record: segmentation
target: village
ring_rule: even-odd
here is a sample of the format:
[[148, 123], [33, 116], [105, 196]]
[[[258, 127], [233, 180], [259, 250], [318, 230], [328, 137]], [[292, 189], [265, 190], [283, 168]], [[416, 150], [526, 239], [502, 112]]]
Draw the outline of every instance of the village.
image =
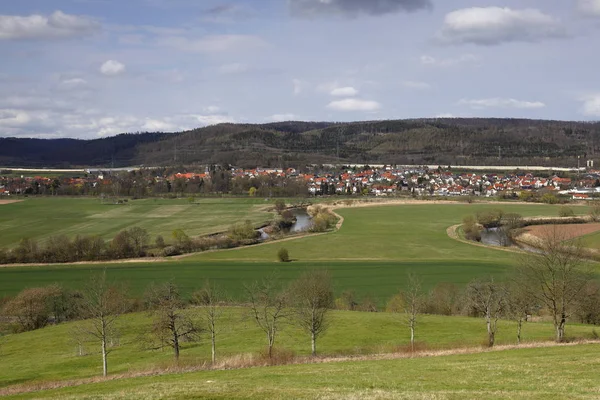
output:
[[[141, 169], [127, 171], [89, 170], [81, 176], [45, 176], [38, 172], [35, 176], [8, 174], [0, 175], [0, 196], [39, 195], [93, 195], [106, 194], [131, 195], [131, 189], [141, 196], [159, 195], [164, 193], [221, 194], [254, 194], [262, 184], [274, 188], [295, 183], [300, 189], [295, 194], [299, 196], [394, 196], [445, 197], [471, 196], [517, 198], [526, 199], [533, 196], [540, 196], [547, 193], [575, 200], [590, 200], [600, 196], [600, 171], [590, 170], [569, 176], [515, 171], [511, 173], [487, 172], [457, 172], [440, 167], [436, 169], [394, 166], [325, 168], [321, 166], [313, 166], [302, 172], [292, 168], [258, 168], [250, 169], [234, 168], [223, 170], [204, 168], [204, 172], [178, 172]], [[214, 184], [217, 179], [222, 181], [218, 188]], [[116, 184], [119, 193], [114, 193]]]

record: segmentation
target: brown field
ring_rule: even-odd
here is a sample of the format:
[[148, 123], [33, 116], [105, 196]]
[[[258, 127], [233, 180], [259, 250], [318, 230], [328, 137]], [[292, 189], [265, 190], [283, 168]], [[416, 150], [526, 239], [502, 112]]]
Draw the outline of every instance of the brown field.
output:
[[23, 200], [4, 200], [0, 199], [0, 205], [10, 204], [20, 202]]
[[600, 231], [600, 223], [590, 223], [586, 224], [575, 224], [553, 225], [535, 225], [525, 228], [526, 232], [537, 237], [542, 237], [545, 233], [556, 229], [558, 234], [566, 240], [569, 240], [577, 238]]

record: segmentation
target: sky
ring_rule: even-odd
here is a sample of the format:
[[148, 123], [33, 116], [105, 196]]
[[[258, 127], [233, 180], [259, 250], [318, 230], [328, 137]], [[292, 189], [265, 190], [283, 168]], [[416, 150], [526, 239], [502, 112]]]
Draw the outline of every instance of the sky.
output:
[[177, 131], [225, 122], [262, 123], [288, 120], [339, 121], [447, 117], [505, 117], [589, 121], [600, 118], [600, 0], [133, 0], [0, 0], [0, 137], [77, 138], [99, 138], [126, 132]]

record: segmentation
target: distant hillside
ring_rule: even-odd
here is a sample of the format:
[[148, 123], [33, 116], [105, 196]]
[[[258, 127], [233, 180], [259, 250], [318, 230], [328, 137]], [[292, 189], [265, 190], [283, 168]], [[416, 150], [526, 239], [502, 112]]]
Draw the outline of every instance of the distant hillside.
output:
[[40, 167], [97, 166], [162, 165], [224, 163], [240, 166], [295, 166], [314, 163], [372, 163], [411, 164], [576, 166], [579, 155], [582, 167], [587, 159], [600, 160], [600, 123], [595, 123], [512, 119], [425, 119], [345, 123], [311, 122], [288, 122], [256, 125], [250, 124], [222, 124], [180, 133], [157, 133], [125, 134], [114, 137], [87, 141], [67, 139], [46, 140], [5, 138], [0, 140], [0, 165]]

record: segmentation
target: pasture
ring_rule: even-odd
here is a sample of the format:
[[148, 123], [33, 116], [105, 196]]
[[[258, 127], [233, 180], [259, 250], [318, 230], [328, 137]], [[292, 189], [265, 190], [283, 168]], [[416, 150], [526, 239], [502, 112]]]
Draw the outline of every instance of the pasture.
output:
[[[109, 279], [127, 284], [134, 294], [141, 294], [150, 283], [171, 280], [178, 284], [185, 295], [202, 286], [206, 279], [212, 280], [227, 290], [234, 299], [243, 299], [243, 285], [262, 278], [276, 271], [284, 282], [294, 279], [306, 269], [327, 269], [331, 272], [337, 294], [345, 290], [354, 290], [359, 299], [368, 295], [381, 305], [402, 287], [408, 272], [415, 272], [423, 281], [424, 289], [428, 289], [441, 282], [455, 283], [462, 286], [474, 278], [494, 276], [502, 279], [516, 264], [516, 253], [475, 246], [450, 239], [446, 232], [447, 227], [460, 223], [465, 215], [497, 207], [526, 216], [558, 215], [558, 207], [545, 205], [499, 204], [453, 204], [396, 205], [371, 207], [359, 207], [336, 210], [345, 220], [339, 231], [317, 236], [310, 236], [287, 241], [230, 250], [202, 253], [165, 262], [112, 263], [88, 265], [70, 265], [0, 268], [0, 295], [12, 295], [27, 287], [42, 286], [56, 282], [72, 288], [80, 288], [89, 279], [91, 272], [106, 268]], [[293, 263], [276, 263], [276, 253], [282, 247], [288, 248]], [[587, 207], [576, 207], [578, 213], [587, 213]]]
[[[81, 321], [49, 327], [35, 331], [2, 337], [2, 356], [0, 360], [0, 388], [20, 384], [26, 384], [94, 377], [101, 373], [101, 358], [97, 342], [85, 342], [83, 346], [85, 356], [79, 356], [74, 333]], [[319, 352], [322, 356], [356, 355], [395, 352], [399, 346], [407, 346], [409, 342], [409, 330], [403, 322], [405, 317], [399, 314], [331, 311], [330, 327], [317, 343]], [[169, 349], [151, 350], [145, 336], [151, 329], [152, 319], [145, 313], [123, 315], [119, 323], [120, 345], [111, 349], [109, 357], [109, 370], [110, 374], [133, 373], [149, 370], [158, 367], [170, 367], [173, 363], [173, 354]], [[419, 318], [416, 339], [429, 349], [439, 349], [463, 347], [478, 348], [485, 340], [486, 334], [484, 318], [451, 317], [427, 315]], [[217, 351], [218, 361], [240, 354], [256, 355], [265, 349], [266, 343], [264, 335], [250, 318], [248, 310], [243, 308], [230, 308], [224, 315], [217, 338]], [[310, 354], [310, 338], [294, 325], [285, 324], [276, 341], [276, 348], [306, 356]], [[184, 365], [201, 365], [210, 360], [210, 342], [205, 335], [202, 341], [183, 344], [180, 362]], [[526, 323], [523, 329], [524, 341], [544, 341], [553, 338], [553, 328], [551, 323]], [[509, 321], [500, 321], [497, 344], [515, 344], [516, 325]], [[569, 337], [591, 338], [593, 327], [569, 324], [566, 331]], [[190, 309], [189, 312], [198, 322], [202, 316], [200, 309]]]
[[254, 224], [259, 224], [271, 219], [273, 214], [265, 209], [273, 204], [262, 199], [236, 199], [232, 198], [206, 199], [195, 199], [192, 204], [186, 199], [153, 199], [131, 200], [123, 204], [114, 204], [94, 198], [45, 197], [47, 198], [29, 198], [24, 201], [0, 206], [0, 248], [14, 247], [23, 238], [42, 240], [50, 236], [63, 235], [70, 237], [77, 235], [98, 235], [107, 240], [111, 239], [121, 230], [137, 226], [147, 230], [153, 240], [157, 235], [163, 235], [168, 242], [174, 229], [183, 229], [189, 236], [195, 236], [225, 231], [235, 223], [249, 220]]
[[[545, 348], [528, 348], [469, 354], [373, 361], [352, 361], [318, 364], [310, 364], [222, 371], [206, 371], [127, 379], [89, 384], [61, 389], [36, 392], [34, 398], [89, 399], [116, 399], [139, 398], [149, 399], [198, 398], [225, 399], [392, 399], [467, 399], [483, 398], [506, 399], [547, 399], [552, 398], [597, 399], [600, 388], [597, 377], [600, 361], [598, 344]], [[9, 398], [31, 398], [31, 393]]]

